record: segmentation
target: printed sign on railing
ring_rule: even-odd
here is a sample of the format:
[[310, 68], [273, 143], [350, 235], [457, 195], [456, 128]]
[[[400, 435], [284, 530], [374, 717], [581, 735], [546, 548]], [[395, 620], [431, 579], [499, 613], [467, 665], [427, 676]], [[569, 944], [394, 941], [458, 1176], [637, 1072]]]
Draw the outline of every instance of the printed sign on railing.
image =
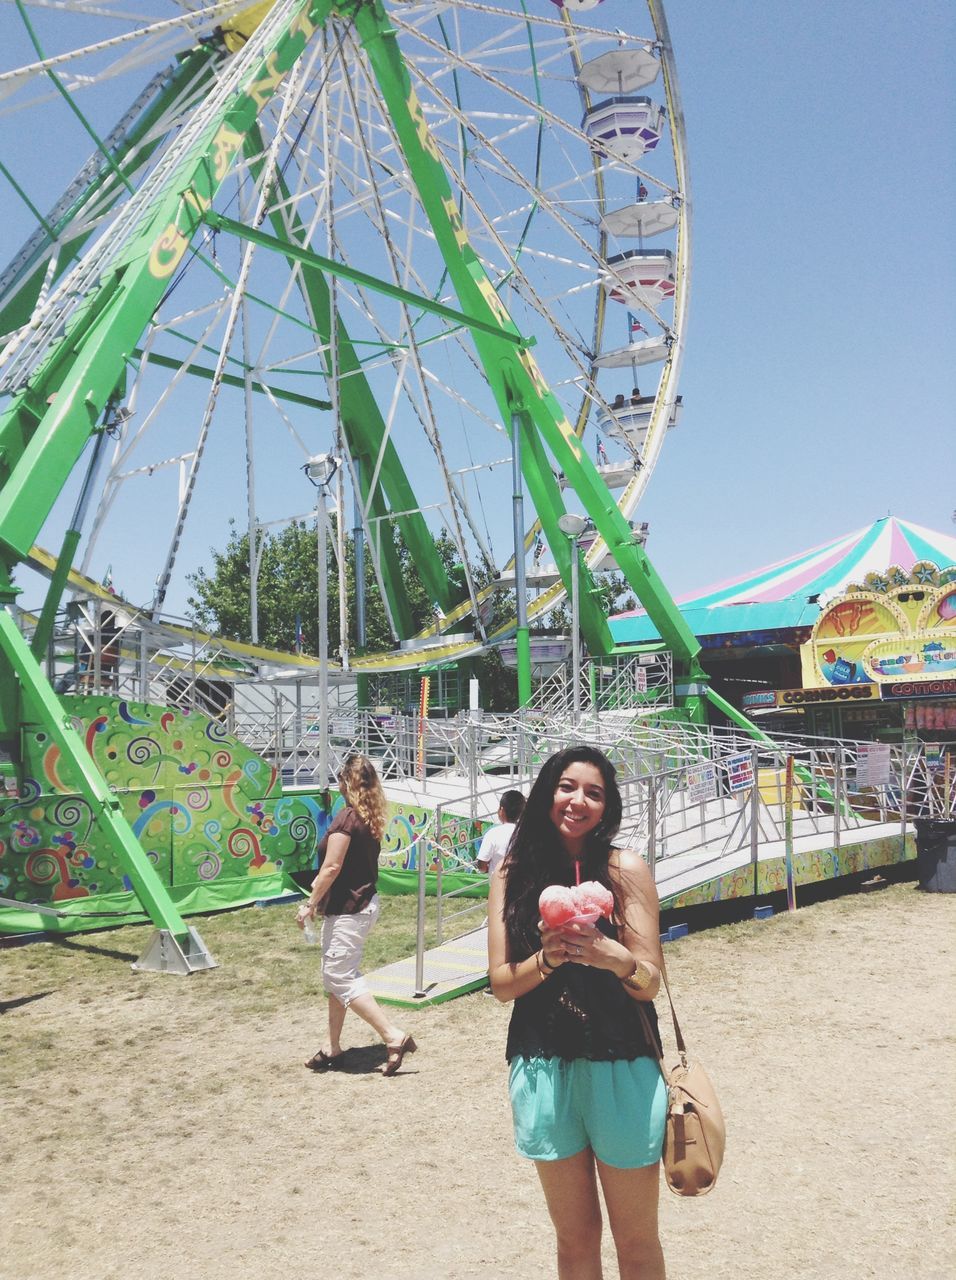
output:
[[728, 787], [731, 793], [736, 793], [746, 790], [750, 790], [754, 785], [753, 759], [751, 754], [747, 752], [738, 754], [728, 757], [722, 762], [726, 771]]
[[871, 787], [889, 784], [890, 779], [891, 753], [891, 744], [877, 743], [860, 743], [857, 748], [856, 777], [856, 787]]
[[689, 769], [686, 773], [687, 795], [689, 803], [696, 803], [708, 801], [716, 797], [716, 772], [713, 764], [703, 764]]

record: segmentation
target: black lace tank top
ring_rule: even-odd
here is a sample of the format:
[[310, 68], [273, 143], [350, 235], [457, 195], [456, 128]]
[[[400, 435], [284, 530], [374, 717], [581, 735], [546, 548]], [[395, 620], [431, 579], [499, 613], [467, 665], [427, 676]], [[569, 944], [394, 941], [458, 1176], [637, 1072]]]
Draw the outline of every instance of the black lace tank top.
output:
[[[657, 1046], [648, 1042], [637, 1003], [612, 972], [567, 962], [530, 992], [514, 1001], [505, 1054], [509, 1064], [515, 1056], [609, 1061], [657, 1056]], [[656, 1038], [658, 1034], [656, 1012], [653, 1003], [643, 1002]], [[616, 928], [602, 918], [596, 925], [607, 936], [616, 937]]]

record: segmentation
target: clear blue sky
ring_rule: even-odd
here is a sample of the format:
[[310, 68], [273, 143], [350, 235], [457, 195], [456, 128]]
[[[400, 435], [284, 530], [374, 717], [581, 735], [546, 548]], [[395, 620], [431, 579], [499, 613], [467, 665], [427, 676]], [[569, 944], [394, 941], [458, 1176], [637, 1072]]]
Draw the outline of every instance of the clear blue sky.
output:
[[956, 500], [956, 269], [956, 209], [954, 203], [956, 5], [936, 0], [905, 7], [885, 0], [813, 0], [805, 5], [669, 0], [667, 10], [683, 91], [693, 187], [695, 242], [690, 324], [682, 386], [686, 407], [681, 426], [671, 433], [642, 514], [651, 524], [650, 554], [675, 595], [776, 559], [891, 513], [950, 533]]
[[[686, 116], [694, 212], [693, 278], [687, 350], [681, 387], [686, 409], [680, 426], [670, 434], [639, 517], [651, 523], [650, 556], [675, 595], [782, 557], [889, 513], [949, 532], [956, 501], [954, 450], [956, 295], [954, 194], [956, 5], [930, 0], [907, 7], [884, 0], [813, 0], [806, 5], [668, 0], [667, 12], [676, 53]], [[7, 132], [0, 153], [41, 205], [50, 204], [78, 157], [59, 157], [54, 141]], [[5, 262], [33, 223], [4, 186], [0, 257]], [[0, 70], [26, 60], [16, 9], [0, 6]], [[631, 8], [629, 0], [606, 0], [604, 10]], [[116, 102], [128, 102], [133, 81], [124, 81]], [[621, 24], [644, 32], [650, 25], [641, 17]], [[186, 596], [183, 589], [168, 602], [178, 612]]]

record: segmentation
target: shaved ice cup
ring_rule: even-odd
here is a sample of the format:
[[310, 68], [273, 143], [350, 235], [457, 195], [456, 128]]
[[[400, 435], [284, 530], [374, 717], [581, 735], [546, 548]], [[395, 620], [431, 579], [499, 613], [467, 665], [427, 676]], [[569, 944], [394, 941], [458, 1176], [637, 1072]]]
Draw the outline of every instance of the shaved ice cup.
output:
[[[593, 881], [567, 888], [560, 886], [550, 886], [542, 891], [539, 900], [539, 911], [543, 920], [552, 928], [559, 928], [568, 925], [591, 926], [603, 915], [610, 915], [613, 908], [613, 897], [605, 887]], [[565, 916], [564, 912], [579, 904], [582, 897], [587, 904], [589, 909]], [[595, 899], [604, 900], [604, 907], [593, 905]]]
[[571, 890], [562, 886], [550, 886], [541, 892], [539, 899], [539, 912], [543, 921], [551, 928], [561, 928], [572, 919], [575, 908]]
[[595, 910], [579, 914], [567, 920], [564, 924], [573, 925], [593, 925], [602, 914], [599, 910]]
[[582, 916], [589, 916], [595, 919], [603, 915], [610, 917], [613, 911], [614, 904], [613, 895], [610, 890], [598, 882], [594, 881], [588, 881], [577, 885], [572, 891], [576, 906], [580, 907], [578, 914]]

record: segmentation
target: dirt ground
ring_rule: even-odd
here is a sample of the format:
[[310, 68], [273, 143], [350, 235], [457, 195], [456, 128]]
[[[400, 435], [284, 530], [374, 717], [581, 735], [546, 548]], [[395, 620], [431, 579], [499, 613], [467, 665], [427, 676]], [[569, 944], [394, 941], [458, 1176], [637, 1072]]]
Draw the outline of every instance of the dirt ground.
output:
[[[43, 945], [0, 952], [0, 1086], [3, 1105], [0, 1276], [14, 1280], [298, 1279], [306, 1276], [509, 1280], [554, 1275], [552, 1237], [533, 1168], [512, 1150], [503, 1050], [508, 1010], [480, 993], [403, 1017], [421, 1047], [392, 1081], [377, 1074], [383, 1055], [357, 1020], [346, 1023], [351, 1067], [344, 1074], [310, 1075], [300, 1063], [320, 1042], [324, 1006], [315, 993], [314, 953], [298, 947], [273, 985], [205, 974], [186, 979], [130, 974], [123, 952], [102, 953], [115, 935], [101, 933], [50, 965]], [[687, 1039], [712, 1072], [727, 1115], [729, 1148], [718, 1188], [702, 1201], [681, 1201], [662, 1191], [662, 1234], [670, 1279], [942, 1280], [956, 1274], [956, 1227], [953, 1220], [954, 1146], [956, 897], [923, 894], [907, 884], [801, 909], [796, 915], [696, 933], [666, 949]], [[608, 1238], [605, 1274], [617, 1275]]]

